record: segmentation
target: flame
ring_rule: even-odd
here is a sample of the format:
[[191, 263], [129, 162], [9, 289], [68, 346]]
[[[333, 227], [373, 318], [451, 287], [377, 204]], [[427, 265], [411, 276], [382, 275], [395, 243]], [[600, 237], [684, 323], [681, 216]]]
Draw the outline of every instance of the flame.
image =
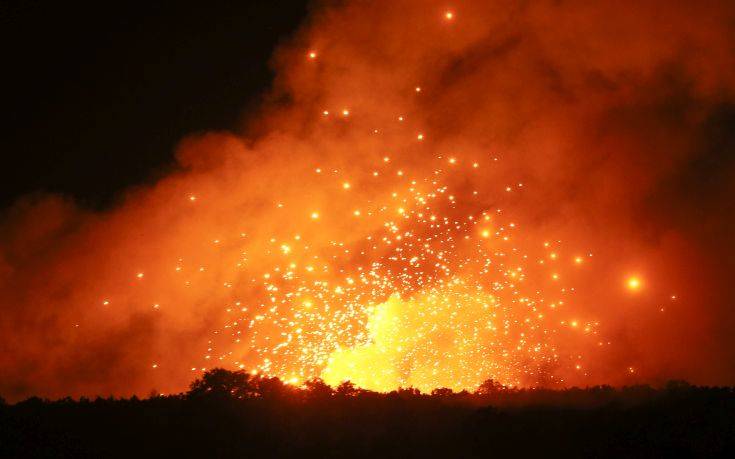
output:
[[[489, 377], [507, 385], [563, 385], [656, 380], [665, 377], [700, 377], [702, 382], [716, 382], [734, 375], [726, 350], [731, 312], [728, 260], [735, 259], [722, 209], [728, 209], [732, 180], [716, 171], [705, 189], [694, 189], [705, 164], [729, 171], [726, 160], [703, 157], [722, 141], [709, 139], [723, 127], [714, 121], [733, 100], [732, 6], [698, 5], [667, 7], [643, 1], [622, 9], [617, 2], [454, 1], [387, 1], [326, 3], [272, 59], [276, 77], [271, 95], [241, 133], [208, 133], [185, 138], [177, 150], [175, 170], [155, 183], [128, 191], [114, 208], [101, 212], [84, 211], [60, 196], [27, 197], [7, 213], [0, 240], [0, 303], [6, 306], [0, 326], [0, 392], [9, 396], [148, 392], [153, 386], [168, 393], [183, 389], [195, 372], [218, 366], [243, 369], [297, 384], [319, 376], [333, 384], [348, 379], [364, 387], [387, 390], [397, 387], [472, 389]], [[645, 295], [632, 295], [623, 265], [645, 272], [632, 290], [645, 289]]]
[[[259, 286], [249, 293], [249, 300], [261, 313], [248, 321], [240, 318], [226, 327], [228, 334], [237, 337], [232, 355], [249, 355], [244, 364], [266, 374], [289, 378], [296, 374], [302, 382], [319, 376], [332, 385], [348, 380], [362, 387], [384, 391], [407, 385], [428, 391], [437, 387], [472, 390], [489, 377], [509, 386], [547, 382], [563, 383], [566, 370], [579, 370], [583, 341], [593, 342], [600, 322], [590, 317], [581, 333], [576, 333], [577, 320], [567, 329], [564, 318], [574, 312], [571, 295], [576, 289], [561, 282], [560, 272], [579, 263], [561, 261], [562, 244], [534, 242], [501, 208], [486, 208], [486, 199], [475, 190], [463, 190], [457, 184], [488, 181], [495, 175], [492, 168], [478, 170], [477, 159], [465, 160], [458, 154], [446, 159], [441, 155], [412, 168], [375, 157], [371, 167], [341, 171], [331, 165], [315, 168], [316, 179], [310, 186], [330, 196], [328, 210], [310, 213], [312, 232], [300, 226], [298, 216], [291, 223], [299, 233], [289, 238], [272, 233], [255, 245], [267, 249], [258, 255], [270, 269], [256, 277]], [[368, 171], [382, 163], [383, 175], [378, 179]], [[284, 208], [300, 209], [281, 198]], [[502, 196], [504, 187], [500, 185], [493, 196]], [[350, 211], [357, 206], [365, 212]], [[333, 171], [325, 177], [322, 170]], [[242, 343], [239, 336], [250, 337]]]

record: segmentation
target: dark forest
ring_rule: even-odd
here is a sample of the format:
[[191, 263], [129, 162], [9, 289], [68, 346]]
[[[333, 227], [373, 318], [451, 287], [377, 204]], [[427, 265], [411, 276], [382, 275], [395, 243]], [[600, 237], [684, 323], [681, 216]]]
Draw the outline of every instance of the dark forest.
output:
[[427, 395], [409, 387], [383, 394], [359, 389], [347, 381], [334, 389], [316, 379], [297, 389], [274, 378], [253, 377], [245, 373], [214, 368], [192, 383], [189, 392], [171, 395], [152, 394], [148, 397], [44, 400], [34, 397], [13, 405], [0, 405], [0, 454], [4, 457], [32, 456], [45, 457], [153, 457], [529, 457], [537, 455], [575, 457], [679, 457], [729, 456], [735, 451], [735, 391], [726, 387], [696, 387], [681, 381], [671, 381], [659, 389], [644, 385], [616, 388], [604, 386], [558, 390], [508, 388], [488, 379], [474, 393], [437, 389]]

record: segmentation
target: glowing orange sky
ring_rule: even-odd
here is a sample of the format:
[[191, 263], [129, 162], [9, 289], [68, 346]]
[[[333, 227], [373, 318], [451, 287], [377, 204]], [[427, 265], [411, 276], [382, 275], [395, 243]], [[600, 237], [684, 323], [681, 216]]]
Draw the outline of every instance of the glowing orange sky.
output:
[[[514, 384], [625, 384], [683, 377], [697, 383], [734, 383], [731, 286], [733, 166], [720, 143], [722, 116], [733, 112], [734, 64], [733, 7], [713, 3], [672, 7], [657, 1], [621, 8], [618, 2], [550, 2], [458, 1], [451, 4], [426, 0], [358, 2], [316, 9], [306, 26], [272, 58], [277, 74], [271, 94], [240, 133], [212, 132], [183, 139], [177, 153], [178, 169], [154, 185], [130, 190], [117, 208], [93, 214], [58, 196], [27, 197], [9, 210], [0, 230], [0, 302], [4, 307], [0, 330], [0, 394], [13, 398], [35, 393], [52, 396], [182, 390], [203, 368], [241, 366], [297, 380], [318, 375], [339, 380], [346, 376], [383, 390], [397, 384], [471, 386], [489, 376]], [[508, 335], [495, 329], [494, 320], [508, 322]]]

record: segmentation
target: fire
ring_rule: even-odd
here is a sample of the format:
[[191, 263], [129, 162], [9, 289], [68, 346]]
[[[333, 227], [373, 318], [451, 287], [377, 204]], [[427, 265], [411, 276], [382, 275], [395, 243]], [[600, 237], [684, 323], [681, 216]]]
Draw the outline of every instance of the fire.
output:
[[[503, 209], [487, 207], [474, 191], [463, 190], [456, 185], [469, 180], [486, 181], [493, 171], [477, 172], [473, 161], [463, 161], [460, 154], [447, 160], [439, 154], [420, 168], [407, 169], [376, 156], [374, 167], [382, 162], [387, 173], [377, 193], [332, 193], [333, 179], [325, 175], [311, 185], [314, 190], [323, 189], [329, 196], [329, 215], [312, 212], [311, 220], [324, 218], [330, 229], [288, 239], [276, 233], [264, 235], [265, 252], [257, 256], [268, 269], [249, 299], [261, 311], [254, 319], [240, 318], [226, 328], [229, 336], [247, 339], [233, 343], [234, 355], [249, 355], [246, 364], [264, 374], [305, 381], [319, 376], [332, 385], [348, 380], [361, 387], [385, 391], [401, 386], [412, 386], [428, 391], [438, 386], [472, 390], [489, 377], [510, 386], [545, 380], [563, 380], [557, 370], [566, 366], [574, 370], [561, 342], [584, 340], [597, 333], [599, 322], [587, 322], [584, 335], [572, 334], [554, 325], [573, 309], [566, 301], [572, 289], [562, 282], [561, 269], [570, 269], [576, 263], [560, 263], [561, 244], [543, 244], [526, 237], [516, 221], [505, 221]], [[372, 175], [371, 167], [343, 172], [329, 166], [339, 176], [349, 175], [359, 184]], [[348, 224], [342, 237], [323, 238], [346, 219], [359, 216], [362, 224]], [[546, 258], [556, 262], [552, 268], [533, 262]], [[273, 244], [281, 244], [278, 253], [266, 248]], [[283, 200], [285, 209], [299, 208]], [[497, 229], [491, 231], [487, 225], [492, 220]], [[301, 235], [297, 218], [292, 223]], [[494, 194], [502, 195], [502, 185]], [[351, 182], [342, 181], [345, 190]]]
[[626, 284], [627, 288], [632, 291], [637, 291], [641, 289], [642, 287], [642, 283], [640, 278], [636, 276], [632, 276], [628, 278], [627, 277]]
[[[723, 142], [697, 143], [719, 130], [723, 95], [733, 91], [725, 82], [733, 55], [718, 40], [732, 36], [711, 7], [682, 9], [630, 6], [624, 18], [617, 2], [560, 3], [467, 1], [450, 11], [444, 2], [347, 2], [326, 5], [271, 60], [277, 80], [242, 135], [210, 132], [182, 140], [170, 174], [121, 196], [118, 206], [103, 212], [86, 211], [56, 197], [27, 203], [7, 215], [0, 256], [1, 303], [8, 306], [2, 330], [4, 389], [58, 384], [60, 394], [182, 389], [195, 371], [218, 366], [244, 369], [298, 384], [320, 376], [332, 385], [348, 379], [360, 386], [382, 390], [411, 385], [426, 391], [440, 386], [472, 390], [489, 377], [504, 385], [612, 384], [663, 377], [668, 369], [684, 369], [679, 377], [725, 374], [728, 360], [714, 351], [710, 312], [722, 291], [717, 284], [726, 271], [695, 254], [716, 244], [699, 235], [718, 231], [714, 221], [690, 223], [686, 217], [714, 212], [728, 195], [723, 174], [706, 190], [676, 194], [678, 184], [697, 183], [681, 165], [715, 163], [696, 156]], [[63, 391], [66, 380], [85, 381], [78, 389]], [[669, 351], [686, 338], [686, 353]], [[625, 271], [620, 266], [645, 266], [646, 272]], [[712, 204], [691, 211], [701, 197]], [[635, 302], [635, 316], [619, 303]], [[692, 16], [713, 28], [701, 31]], [[672, 105], [670, 95], [686, 90]]]

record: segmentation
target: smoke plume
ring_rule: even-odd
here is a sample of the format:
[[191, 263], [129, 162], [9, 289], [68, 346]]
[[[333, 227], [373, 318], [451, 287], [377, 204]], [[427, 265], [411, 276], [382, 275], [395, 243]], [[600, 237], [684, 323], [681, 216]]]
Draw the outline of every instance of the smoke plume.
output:
[[[300, 31], [272, 57], [277, 76], [264, 102], [239, 133], [213, 132], [183, 138], [176, 154], [176, 170], [153, 185], [129, 189], [114, 208], [99, 212], [84, 210], [60, 195], [25, 196], [5, 212], [0, 229], [0, 394], [6, 397], [120, 394], [179, 391], [204, 368], [241, 366], [287, 378], [328, 377], [342, 364], [340, 376], [365, 379], [377, 364], [401, 366], [382, 389], [402, 383], [426, 389], [431, 373], [418, 363], [432, 360], [416, 350], [398, 349], [394, 337], [376, 342], [374, 311], [403, 310], [411, 317], [392, 322], [409, 345], [427, 346], [412, 333], [433, 330], [420, 306], [430, 303], [427, 282], [440, 280], [440, 262], [421, 268], [424, 285], [402, 285], [400, 293], [370, 284], [359, 294], [344, 284], [350, 302], [340, 300], [342, 285], [380, 261], [379, 276], [396, 279], [407, 265], [394, 251], [396, 234], [425, 238], [430, 227], [415, 224], [421, 211], [411, 193], [427, 193], [433, 176], [445, 188], [430, 209], [453, 223], [488, 214], [492, 263], [498, 265], [498, 253], [524, 260], [529, 295], [539, 294], [530, 310], [505, 290], [494, 293], [510, 323], [522, 323], [528, 310], [543, 315], [550, 325], [529, 326], [546, 359], [529, 371], [494, 363], [492, 374], [478, 374], [454, 387], [459, 388], [491, 376], [517, 384], [627, 384], [681, 378], [704, 384], [735, 384], [734, 294], [735, 98], [735, 7], [729, 2], [636, 2], [624, 6], [614, 1], [380, 1], [319, 4]], [[469, 295], [468, 253], [456, 234], [444, 248], [453, 275]], [[474, 322], [482, 317], [477, 297], [456, 309]], [[442, 350], [460, 355], [474, 344], [448, 339]], [[551, 273], [560, 275], [565, 290], [549, 293]], [[454, 323], [450, 303], [437, 313], [443, 324]], [[470, 324], [458, 320], [458, 336], [469, 336]], [[465, 234], [475, 240], [482, 225], [472, 223]], [[502, 352], [511, 342], [499, 341], [485, 352]], [[289, 270], [302, 288], [287, 291]], [[507, 365], [527, 368], [529, 362], [519, 357]], [[439, 374], [450, 361], [437, 356]], [[371, 347], [391, 345], [390, 356]], [[565, 295], [562, 308], [546, 309]], [[568, 330], [579, 321], [579, 338]], [[408, 299], [402, 307], [392, 293]], [[313, 301], [320, 315], [307, 311]]]

